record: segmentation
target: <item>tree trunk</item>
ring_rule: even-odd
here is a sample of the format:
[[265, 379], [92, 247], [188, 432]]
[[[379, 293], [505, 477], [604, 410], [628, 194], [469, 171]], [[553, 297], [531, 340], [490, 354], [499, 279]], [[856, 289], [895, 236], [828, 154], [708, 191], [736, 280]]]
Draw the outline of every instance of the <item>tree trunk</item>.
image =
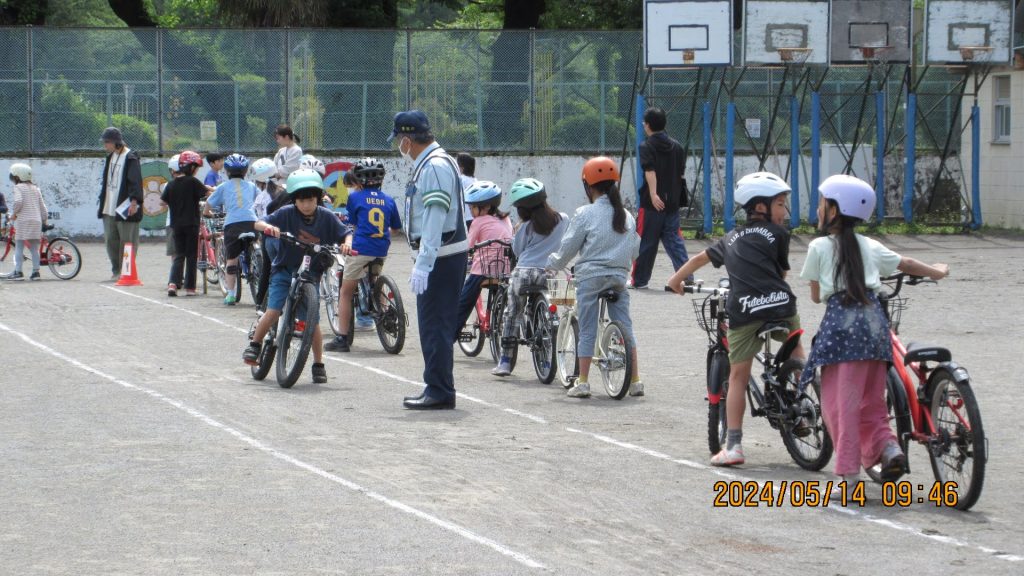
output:
[[532, 120], [527, 113], [528, 100], [533, 97], [529, 89], [531, 71], [530, 64], [530, 36], [521, 31], [538, 27], [541, 14], [545, 11], [545, 0], [505, 0], [503, 31], [497, 38], [492, 46], [492, 60], [491, 83], [515, 83], [507, 85], [492, 85], [488, 100], [489, 118], [493, 124], [486, 131], [488, 145], [495, 148], [529, 146], [526, 141], [527, 129]]

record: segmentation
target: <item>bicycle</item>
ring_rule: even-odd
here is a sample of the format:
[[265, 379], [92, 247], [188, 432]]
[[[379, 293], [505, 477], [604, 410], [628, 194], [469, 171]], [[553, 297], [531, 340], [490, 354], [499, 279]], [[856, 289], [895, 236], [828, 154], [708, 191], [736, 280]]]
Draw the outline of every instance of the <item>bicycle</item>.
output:
[[470, 261], [478, 250], [487, 250], [483, 267], [486, 278], [481, 285], [481, 293], [465, 324], [460, 330], [459, 345], [464, 354], [470, 357], [479, 356], [488, 338], [490, 342], [490, 352], [493, 362], [497, 363], [501, 355], [501, 326], [508, 286], [508, 279], [512, 267], [509, 257], [511, 253], [511, 243], [502, 239], [493, 239], [476, 244], [472, 247], [469, 254]]
[[[608, 303], [616, 301], [620, 295], [614, 289], [599, 292], [598, 337], [592, 363], [598, 367], [606, 393], [613, 399], [621, 400], [629, 391], [633, 369], [633, 346], [621, 324], [608, 316]], [[561, 308], [561, 313], [557, 315], [557, 326], [555, 356], [558, 374], [564, 389], [572, 388], [579, 376], [578, 344], [579, 340], [579, 322], [576, 313], [574, 281], [570, 272], [565, 279], [553, 278], [548, 280], [548, 295], [556, 304], [552, 304], [556, 309]]]
[[[223, 254], [223, 248], [217, 246], [221, 244], [218, 234], [223, 231], [223, 214], [212, 217], [204, 217], [200, 218], [198, 249], [197, 270], [202, 274], [204, 295], [208, 293], [208, 284], [220, 285], [220, 269], [217, 264], [218, 260], [218, 253]], [[202, 214], [204, 203], [200, 209]]]
[[[263, 340], [257, 364], [251, 367], [253, 378], [259, 380], [265, 378], [276, 360], [276, 377], [279, 385], [284, 388], [291, 388], [301, 375], [312, 347], [313, 336], [319, 319], [319, 305], [317, 284], [310, 271], [315, 266], [326, 270], [330, 267], [339, 249], [332, 246], [312, 244], [303, 241], [283, 231], [278, 238], [284, 242], [299, 246], [305, 253], [300, 267], [293, 275], [286, 300], [276, 326], [271, 328]], [[255, 323], [250, 331], [250, 340], [255, 329]]]
[[[904, 284], [912, 286], [933, 281], [899, 272], [881, 280], [890, 291], [878, 295], [890, 324], [893, 362], [888, 371], [886, 393], [889, 416], [902, 450], [907, 457], [906, 472], [910, 473], [908, 446], [913, 441], [926, 447], [936, 482], [951, 486], [954, 481], [957, 494], [955, 509], [968, 510], [978, 501], [983, 485], [988, 453], [979, 407], [966, 369], [952, 360], [952, 354], [948, 348], [911, 343], [905, 346], [898, 335], [902, 313], [907, 307], [907, 299], [899, 295]], [[882, 483], [880, 465], [867, 469], [868, 476], [877, 482]]]
[[[235, 274], [235, 283], [234, 294], [235, 302], [240, 302], [241, 298], [243, 279], [249, 284], [250, 293], [255, 304], [259, 305], [257, 301], [259, 280], [262, 269], [262, 253], [256, 232], [247, 232], [239, 235], [239, 240], [244, 244], [238, 259], [238, 270]], [[226, 264], [223, 272], [226, 274]]]
[[[42, 227], [43, 233], [40, 238], [40, 266], [47, 266], [56, 277], [63, 280], [69, 280], [77, 276], [81, 269], [81, 254], [79, 248], [69, 238], [61, 236], [51, 239], [44, 233], [54, 229], [54, 225], [48, 224]], [[11, 270], [7, 270], [7, 264], [13, 264], [16, 245], [15, 226], [6, 216], [0, 230], [0, 277], [8, 277], [13, 271], [13, 265]], [[30, 260], [30, 255], [26, 256], [25, 261]]]
[[[380, 341], [385, 351], [390, 354], [399, 354], [404, 347], [408, 318], [405, 312], [401, 294], [395, 281], [391, 277], [375, 272], [383, 265], [384, 259], [377, 259], [368, 264], [368, 273], [360, 279], [352, 299], [351, 308], [352, 312], [348, 328], [348, 343], [352, 343], [355, 333], [355, 319], [358, 314], [372, 318]], [[337, 335], [341, 335], [340, 319], [338, 313], [338, 303], [340, 296], [340, 285], [345, 266], [344, 257], [339, 254], [335, 256], [337, 266], [324, 273], [321, 281], [320, 292], [325, 301], [328, 318], [333, 332]]]
[[[759, 329], [757, 335], [763, 344], [762, 351], [757, 353], [755, 360], [760, 367], [762, 388], [752, 374], [747, 387], [747, 399], [751, 417], [765, 417], [773, 428], [779, 431], [788, 453], [801, 468], [813, 471], [821, 470], [830, 460], [833, 450], [832, 441], [824, 424], [820, 406], [820, 384], [816, 381], [800, 392], [800, 383], [805, 361], [791, 356], [799, 343], [803, 330], [790, 331], [786, 322], [767, 321]], [[727, 335], [729, 319], [725, 308], [729, 292], [729, 279], [722, 278], [715, 289], [705, 289], [701, 282], [684, 286], [684, 292], [693, 294], [710, 292], [707, 298], [691, 300], [699, 328], [705, 331], [709, 340], [706, 358], [708, 414], [708, 447], [712, 454], [719, 453], [725, 440], [728, 427], [726, 404], [728, 393], [730, 368]], [[788, 335], [777, 352], [772, 351], [772, 335], [782, 331]]]

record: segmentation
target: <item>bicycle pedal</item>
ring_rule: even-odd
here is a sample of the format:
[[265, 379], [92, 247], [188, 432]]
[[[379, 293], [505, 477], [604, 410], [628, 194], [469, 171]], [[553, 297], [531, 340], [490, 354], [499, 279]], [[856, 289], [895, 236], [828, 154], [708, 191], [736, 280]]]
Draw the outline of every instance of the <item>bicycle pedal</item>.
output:
[[477, 338], [471, 333], [462, 332], [459, 336], [459, 342], [466, 343], [474, 341]]

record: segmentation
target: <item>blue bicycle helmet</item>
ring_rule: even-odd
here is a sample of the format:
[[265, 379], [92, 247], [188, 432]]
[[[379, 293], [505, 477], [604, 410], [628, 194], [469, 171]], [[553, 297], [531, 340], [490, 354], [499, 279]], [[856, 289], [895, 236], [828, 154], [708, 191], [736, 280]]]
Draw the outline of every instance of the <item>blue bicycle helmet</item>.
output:
[[483, 180], [476, 180], [465, 192], [465, 200], [467, 204], [481, 204], [492, 203], [496, 198], [500, 200], [502, 192], [500, 188], [494, 182]]
[[224, 168], [229, 178], [241, 178], [245, 176], [249, 167], [249, 161], [247, 157], [241, 154], [235, 153], [228, 155], [224, 162]]

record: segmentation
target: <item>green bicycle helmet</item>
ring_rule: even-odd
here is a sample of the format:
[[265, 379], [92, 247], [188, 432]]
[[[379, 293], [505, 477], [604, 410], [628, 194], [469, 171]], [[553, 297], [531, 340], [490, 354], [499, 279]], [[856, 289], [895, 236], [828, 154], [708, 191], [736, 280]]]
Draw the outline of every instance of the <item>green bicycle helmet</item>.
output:
[[523, 178], [514, 182], [510, 189], [509, 194], [511, 204], [516, 207], [531, 208], [539, 205], [546, 200], [546, 191], [543, 183], [537, 179], [531, 178]]
[[304, 169], [300, 168], [289, 175], [286, 182], [286, 189], [288, 194], [293, 197], [305, 197], [314, 195], [318, 197], [322, 196], [325, 190], [322, 178], [314, 169]]

